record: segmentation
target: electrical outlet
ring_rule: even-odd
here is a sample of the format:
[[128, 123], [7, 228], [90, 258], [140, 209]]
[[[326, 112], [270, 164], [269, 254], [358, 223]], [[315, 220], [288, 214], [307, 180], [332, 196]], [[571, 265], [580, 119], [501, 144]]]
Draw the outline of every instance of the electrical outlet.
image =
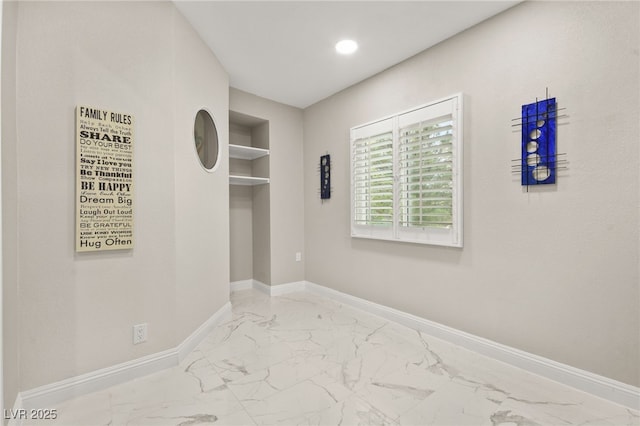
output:
[[133, 326], [133, 344], [137, 344], [145, 342], [147, 339], [147, 325], [145, 322], [144, 324], [140, 324], [136, 325]]
[[297, 252], [295, 257], [297, 262], [300, 262], [302, 258], [301, 252]]

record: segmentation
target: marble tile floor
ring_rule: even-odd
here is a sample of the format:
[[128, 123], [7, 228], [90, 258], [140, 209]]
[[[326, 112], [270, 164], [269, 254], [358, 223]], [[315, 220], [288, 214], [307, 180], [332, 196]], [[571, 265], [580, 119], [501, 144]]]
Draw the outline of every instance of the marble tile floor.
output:
[[180, 366], [65, 402], [56, 407], [58, 420], [26, 422], [31, 425], [295, 425], [486, 425], [490, 426], [579, 425], [640, 425], [640, 413], [553, 382], [394, 323], [310, 293], [300, 292], [271, 298], [252, 289], [232, 294], [233, 318], [214, 329]]

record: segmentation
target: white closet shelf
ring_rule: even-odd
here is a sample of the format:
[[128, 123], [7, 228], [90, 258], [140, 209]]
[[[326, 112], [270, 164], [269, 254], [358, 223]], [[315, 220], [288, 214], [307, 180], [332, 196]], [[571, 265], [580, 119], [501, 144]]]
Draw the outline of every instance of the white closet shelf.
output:
[[238, 185], [251, 186], [265, 184], [269, 184], [269, 178], [256, 177], [246, 176], [241, 176], [229, 175], [229, 183], [232, 185]]
[[229, 144], [229, 154], [230, 158], [240, 159], [247, 160], [253, 160], [265, 156], [269, 155], [269, 150], [265, 149], [246, 146]]

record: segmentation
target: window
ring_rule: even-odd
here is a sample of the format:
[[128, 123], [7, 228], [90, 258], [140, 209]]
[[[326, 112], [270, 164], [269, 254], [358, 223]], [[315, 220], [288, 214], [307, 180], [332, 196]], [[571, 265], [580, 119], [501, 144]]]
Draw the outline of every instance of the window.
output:
[[458, 247], [462, 247], [462, 95], [457, 95], [351, 129], [352, 213], [351, 236]]

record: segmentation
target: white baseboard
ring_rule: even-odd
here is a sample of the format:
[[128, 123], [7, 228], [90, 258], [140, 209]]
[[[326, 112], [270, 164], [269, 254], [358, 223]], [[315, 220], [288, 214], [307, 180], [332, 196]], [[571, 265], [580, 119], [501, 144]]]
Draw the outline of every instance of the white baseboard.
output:
[[230, 285], [231, 292], [235, 292], [245, 290], [252, 289], [253, 287], [253, 279], [248, 279], [250, 280], [243, 280], [231, 282]]
[[253, 279], [248, 280], [236, 281], [230, 283], [230, 288], [232, 293], [240, 291], [254, 289], [271, 296], [271, 286], [265, 284], [257, 280]]
[[231, 318], [231, 303], [229, 301], [215, 313], [176, 348], [176, 351], [178, 355], [178, 363], [182, 362], [204, 339], [216, 326]]
[[231, 291], [233, 292], [251, 289], [254, 289], [270, 296], [277, 296], [298, 291], [304, 291], [306, 288], [306, 281], [301, 281], [271, 286], [254, 279], [250, 280], [246, 280], [233, 282], [231, 284]]
[[278, 296], [294, 292], [302, 291], [306, 290], [306, 281], [299, 281], [285, 284], [276, 285], [270, 287], [270, 296]]
[[410, 314], [307, 281], [302, 281], [272, 286], [271, 287], [252, 279], [252, 288], [273, 296], [305, 290], [318, 294], [417, 330], [473, 351], [579, 390], [636, 410], [640, 410], [640, 388], [564, 364], [514, 348], [468, 333]]
[[[233, 292], [252, 288], [272, 296], [305, 290], [321, 295], [384, 318], [424, 332], [433, 336], [501, 361], [511, 365], [613, 402], [640, 411], [640, 388], [532, 354], [382, 305], [353, 296], [307, 281], [302, 281], [280, 285], [269, 286], [254, 279], [230, 284]], [[20, 393], [17, 397], [13, 410], [49, 407], [71, 398], [102, 389], [178, 365], [202, 340], [212, 328], [224, 321], [231, 314], [231, 304], [227, 303], [176, 348], [76, 377]], [[21, 419], [9, 420], [9, 426], [21, 426]]]
[[541, 376], [613, 402], [640, 411], [640, 388], [526, 352], [419, 317], [398, 310], [353, 296], [310, 282], [305, 282], [306, 290], [335, 300], [423, 332], [433, 336]]
[[172, 349], [150, 355], [113, 366], [105, 368], [50, 384], [26, 391], [21, 392], [24, 408], [31, 409], [51, 407], [64, 401], [78, 396], [104, 389], [118, 384], [172, 367], [178, 364], [178, 355], [176, 350]]
[[24, 409], [51, 407], [64, 401], [75, 397], [100, 390], [169, 368], [177, 366], [206, 336], [209, 331], [231, 315], [231, 304], [228, 302], [179, 345], [175, 348], [153, 354], [137, 359], [43, 386], [27, 391], [21, 392], [18, 396]]
[[257, 280], [252, 280], [253, 289], [255, 289], [267, 295], [271, 295], [271, 286], [265, 284]]
[[24, 407], [21, 395], [18, 394], [15, 401], [14, 405], [13, 410], [9, 415], [10, 418], [8, 422], [7, 426], [22, 426], [23, 422], [25, 416], [20, 414]]

